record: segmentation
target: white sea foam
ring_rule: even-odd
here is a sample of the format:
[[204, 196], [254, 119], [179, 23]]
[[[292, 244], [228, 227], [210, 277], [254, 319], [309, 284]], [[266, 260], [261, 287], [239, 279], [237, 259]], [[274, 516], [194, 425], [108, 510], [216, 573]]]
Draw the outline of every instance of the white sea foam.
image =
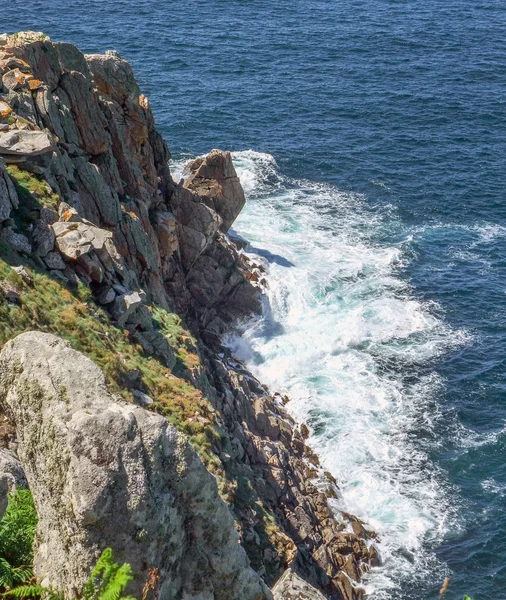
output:
[[290, 394], [289, 410], [300, 421], [308, 423], [312, 432], [310, 443], [321, 456], [323, 465], [339, 479], [345, 507], [367, 521], [379, 534], [383, 566], [374, 570], [366, 581], [367, 591], [374, 600], [399, 598], [399, 584], [420, 579], [442, 580], [447, 571], [431, 551], [431, 547], [456, 525], [450, 490], [445, 489], [445, 478], [430, 462], [428, 453], [436, 423], [442, 418], [434, 400], [442, 383], [426, 366], [451, 345], [462, 343], [463, 335], [450, 330], [437, 315], [440, 311], [415, 299], [398, 272], [409, 256], [410, 237], [394, 245], [382, 242], [381, 232], [392, 226], [392, 216], [368, 208], [364, 199], [324, 185], [282, 179], [271, 155], [247, 151], [234, 153], [234, 161], [248, 198], [247, 205], [233, 227], [251, 243], [250, 252], [264, 258], [268, 266], [268, 306], [264, 316], [246, 325], [243, 334], [226, 340], [236, 353], [270, 388]]

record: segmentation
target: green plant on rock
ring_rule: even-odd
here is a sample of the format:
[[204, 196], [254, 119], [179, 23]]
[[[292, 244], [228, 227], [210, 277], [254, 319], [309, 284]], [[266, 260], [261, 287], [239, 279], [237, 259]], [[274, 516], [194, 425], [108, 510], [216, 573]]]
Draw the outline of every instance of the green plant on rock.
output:
[[[130, 373], [135, 372], [139, 374], [139, 386], [155, 400], [152, 409], [166, 417], [177, 429], [187, 434], [206, 465], [216, 476], [224, 478], [220, 463], [211, 449], [220, 439], [215, 415], [211, 405], [199, 389], [188, 381], [172, 372], [155, 357], [145, 355], [140, 347], [131, 341], [128, 332], [114, 326], [105, 312], [95, 304], [89, 291], [82, 284], [72, 288], [25, 263], [25, 268], [34, 281], [28, 285], [7, 263], [14, 258], [0, 259], [0, 279], [12, 284], [20, 294], [19, 304], [11, 304], [0, 294], [0, 348], [10, 339], [26, 331], [37, 330], [54, 334], [68, 341], [74, 349], [78, 350], [95, 362], [104, 371], [110, 391], [131, 400], [131, 393], [126, 382]], [[178, 316], [155, 308], [155, 312], [163, 322], [161, 329], [164, 334], [172, 333], [174, 347], [186, 343], [191, 346], [193, 338], [182, 326]]]
[[[133, 577], [130, 565], [125, 563], [121, 566], [113, 561], [113, 554], [111, 548], [106, 548], [102, 553], [78, 596], [79, 600], [136, 600], [131, 596], [122, 596], [124, 590]], [[31, 598], [46, 600], [66, 600], [64, 594], [57, 592], [51, 588], [45, 587], [37, 584], [20, 586], [4, 592], [3, 596], [20, 599]]]
[[29, 581], [33, 575], [31, 566], [24, 566], [16, 567], [12, 565], [4, 558], [0, 558], [0, 588], [5, 589], [10, 589], [16, 586], [21, 585]]
[[150, 310], [154, 322], [169, 344], [174, 350], [179, 363], [183, 368], [191, 371], [200, 367], [200, 361], [197, 352], [197, 341], [182, 325], [182, 321], [178, 314], [167, 312], [164, 308], [153, 306]]
[[82, 591], [82, 599], [87, 600], [135, 600], [130, 596], [122, 597], [123, 592], [129, 582], [133, 577], [131, 567], [126, 563], [121, 566], [114, 562], [111, 548], [106, 548], [102, 553]]
[[3, 517], [0, 521], [0, 589], [5, 589], [28, 582], [32, 576], [32, 569], [33, 555], [32, 548], [37, 522], [37, 516], [31, 494], [28, 490], [18, 489], [15, 493], [9, 496], [7, 508]]
[[47, 183], [38, 176], [15, 165], [7, 165], [6, 169], [15, 187], [20, 201], [20, 205], [17, 209], [13, 211], [12, 215], [19, 230], [23, 231], [32, 223], [38, 220], [40, 207], [45, 207], [56, 208], [59, 198], [57, 194], [53, 192]]

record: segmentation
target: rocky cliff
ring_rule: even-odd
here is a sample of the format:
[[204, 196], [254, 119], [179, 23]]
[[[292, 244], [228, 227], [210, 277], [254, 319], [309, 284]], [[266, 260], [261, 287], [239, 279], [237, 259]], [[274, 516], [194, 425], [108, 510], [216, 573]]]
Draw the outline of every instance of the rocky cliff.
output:
[[[5, 445], [17, 453], [33, 495], [40, 521], [36, 541], [36, 575], [69, 593], [80, 583], [102, 547], [109, 544], [134, 570], [138, 587], [151, 567], [161, 573], [161, 597], [234, 599], [271, 597], [268, 589], [285, 573], [273, 593], [278, 598], [319, 598], [316, 588], [330, 598], [351, 600], [363, 596], [357, 581], [376, 559], [373, 537], [358, 520], [329, 506], [338, 493], [334, 480], [320, 470], [318, 459], [305, 444], [306, 429], [299, 429], [283, 408], [287, 399], [271, 394], [220, 344], [220, 337], [239, 318], [261, 310], [263, 266], [254, 264], [226, 235], [246, 200], [229, 153], [215, 150], [187, 165], [187, 178], [176, 184], [170, 175], [168, 147], [156, 130], [147, 98], [141, 94], [130, 67], [116, 52], [85, 56], [69, 43], [53, 43], [44, 35], [30, 32], [0, 37], [0, 295], [0, 317], [5, 325], [0, 344], [31, 328], [59, 335], [99, 366], [48, 334], [27, 333], [4, 346], [0, 369], [0, 402], [3, 412], [0, 430]], [[184, 436], [201, 456], [198, 460]]]

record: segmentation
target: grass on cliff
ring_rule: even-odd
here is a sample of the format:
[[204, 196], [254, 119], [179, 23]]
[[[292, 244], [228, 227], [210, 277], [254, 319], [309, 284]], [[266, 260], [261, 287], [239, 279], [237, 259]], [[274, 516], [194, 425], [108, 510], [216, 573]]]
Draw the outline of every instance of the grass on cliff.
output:
[[[214, 410], [199, 390], [189, 382], [177, 376], [162, 364], [157, 358], [144, 355], [142, 349], [130, 340], [127, 331], [113, 326], [107, 314], [95, 304], [89, 291], [83, 286], [67, 287], [47, 274], [25, 265], [34, 282], [27, 284], [11, 267], [7, 260], [0, 258], [0, 280], [8, 280], [20, 293], [20, 301], [16, 304], [10, 303], [0, 294], [0, 348], [10, 339], [25, 331], [38, 330], [54, 334], [68, 341], [72, 347], [86, 355], [103, 370], [111, 391], [131, 401], [131, 395], [126, 384], [134, 372], [140, 382], [134, 385], [154, 399], [153, 409], [163, 415], [179, 430], [187, 434], [210, 471], [223, 477], [220, 468], [221, 464], [212, 451], [213, 444], [221, 438], [215, 423]], [[161, 323], [162, 333], [170, 334], [169, 342], [174, 348], [179, 361], [179, 370], [192, 369], [199, 358], [191, 351], [192, 337], [181, 325], [180, 318], [158, 308], [154, 311], [155, 321]]]
[[47, 183], [38, 176], [15, 165], [7, 165], [6, 169], [16, 189], [20, 201], [18, 209], [14, 210], [12, 214], [14, 220], [20, 232], [24, 230], [38, 219], [38, 212], [42, 206], [56, 209], [59, 198], [57, 194], [53, 192]]
[[32, 548], [37, 522], [37, 516], [31, 494], [28, 490], [19, 489], [13, 494], [9, 495], [7, 508], [0, 522], [0, 590], [4, 591], [17, 585], [24, 584], [30, 580], [33, 574], [32, 570], [33, 556]]

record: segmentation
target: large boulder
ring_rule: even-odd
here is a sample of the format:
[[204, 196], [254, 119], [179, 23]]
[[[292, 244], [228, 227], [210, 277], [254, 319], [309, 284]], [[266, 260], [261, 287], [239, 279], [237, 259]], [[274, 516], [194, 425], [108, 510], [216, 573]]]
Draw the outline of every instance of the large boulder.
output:
[[179, 598], [205, 600], [261, 600], [272, 596], [261, 579], [249, 566], [245, 552], [239, 543], [232, 516], [218, 493], [216, 482], [182, 435], [162, 417], [113, 397], [107, 390], [104, 375], [93, 362], [53, 335], [29, 331], [8, 342], [0, 354], [0, 404], [16, 426], [19, 457], [32, 493], [39, 518], [35, 546], [35, 573], [42, 582], [70, 595], [76, 594], [101, 550], [110, 545], [117, 561], [130, 563], [135, 577], [130, 591], [139, 598], [149, 570], [157, 569], [160, 584], [159, 597], [168, 600]]
[[31, 157], [50, 152], [53, 150], [53, 144], [47, 133], [43, 131], [21, 130], [11, 130], [13, 131], [0, 132], [0, 155], [11, 156]]
[[245, 202], [244, 192], [232, 161], [231, 153], [215, 149], [208, 154], [197, 158], [189, 163], [184, 169], [190, 173], [183, 183], [184, 187], [202, 197], [206, 202], [222, 219], [221, 230], [227, 232], [244, 206]]
[[85, 254], [89, 253], [92, 249], [97, 250], [101, 250], [105, 248], [107, 240], [112, 240], [112, 235], [109, 231], [96, 227], [90, 223], [84, 222], [63, 222], [59, 221], [51, 225], [56, 239], [56, 244], [59, 250], [67, 259], [76, 260]]
[[182, 262], [185, 270], [189, 270], [198, 258], [213, 242], [222, 222], [218, 214], [211, 208], [202, 202], [198, 196], [179, 186], [171, 200], [172, 209], [179, 225], [179, 243]]

